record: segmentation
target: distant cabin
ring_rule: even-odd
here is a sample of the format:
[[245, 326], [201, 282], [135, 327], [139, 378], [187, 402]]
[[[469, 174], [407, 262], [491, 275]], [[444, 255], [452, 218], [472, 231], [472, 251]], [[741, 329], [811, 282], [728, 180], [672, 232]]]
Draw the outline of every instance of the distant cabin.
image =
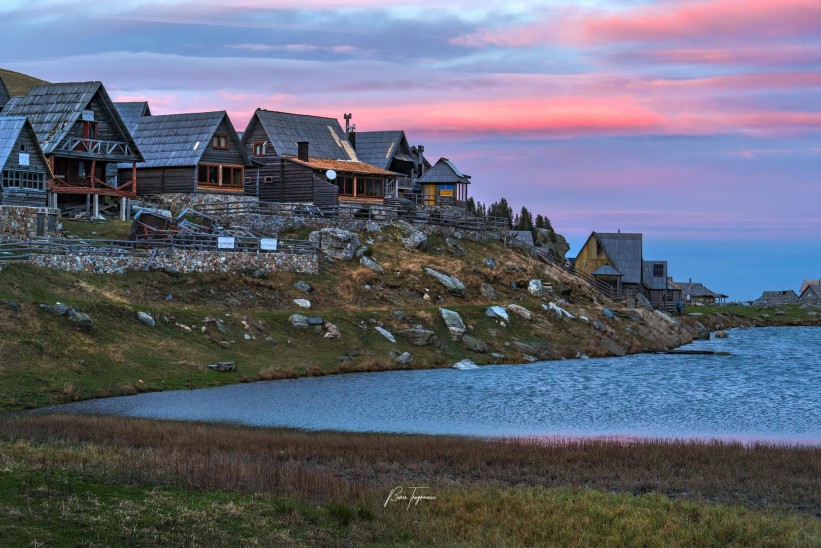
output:
[[400, 130], [392, 131], [376, 131], [362, 132], [350, 131], [348, 137], [360, 161], [397, 174], [396, 184], [386, 190], [386, 197], [400, 198], [412, 193], [417, 179], [426, 171], [431, 168], [431, 164], [424, 158], [424, 146], [410, 147], [404, 131]]
[[799, 298], [794, 290], [780, 290], [778, 291], [764, 291], [762, 295], [752, 303], [755, 305], [760, 306], [773, 306], [795, 304], [799, 303]]
[[448, 158], [440, 158], [433, 166], [417, 179], [421, 194], [422, 203], [429, 205], [455, 205], [465, 203], [468, 197], [468, 187], [471, 183], [470, 176], [463, 174]]
[[814, 284], [808, 284], [801, 293], [799, 300], [800, 304], [812, 306], [821, 306], [821, 283]]
[[[125, 107], [126, 118], [133, 124], [133, 135], [145, 159], [134, 166], [139, 182], [139, 195], [152, 195], [168, 193], [244, 193], [245, 170], [252, 165], [226, 111], [164, 115], [136, 117], [137, 107], [132, 111]], [[129, 165], [119, 165], [119, 179], [126, 182], [131, 176]]]
[[708, 288], [699, 282], [693, 282], [691, 279], [687, 282], [673, 282], [681, 288], [682, 299], [686, 303], [715, 304], [725, 302], [728, 296], [714, 291]]
[[52, 176], [49, 164], [39, 145], [34, 129], [25, 117], [0, 117], [0, 172], [2, 176], [2, 183], [0, 187], [0, 205], [45, 207], [47, 203], [47, 182]]

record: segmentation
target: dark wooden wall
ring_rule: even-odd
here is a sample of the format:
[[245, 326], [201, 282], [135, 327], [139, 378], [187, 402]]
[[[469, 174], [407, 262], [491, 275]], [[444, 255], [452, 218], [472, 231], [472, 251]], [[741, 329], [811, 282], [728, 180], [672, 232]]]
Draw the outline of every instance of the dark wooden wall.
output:
[[217, 133], [223, 133], [227, 135], [229, 140], [227, 149], [217, 149], [213, 147], [213, 141], [209, 141], [209, 143], [201, 158], [200, 163], [210, 164], [233, 165], [244, 165], [245, 161], [239, 149], [242, 147], [242, 143], [233, 138], [233, 132], [230, 130], [227, 117], [224, 117], [220, 125], [217, 130]]
[[305, 202], [312, 203], [314, 199], [314, 173], [309, 167], [300, 165], [283, 158], [276, 159], [266, 159], [266, 164], [260, 168], [255, 167], [246, 169], [245, 193], [255, 195], [257, 187], [257, 174], [259, 178], [259, 192], [258, 196], [261, 201], [284, 202]]
[[[141, 196], [166, 193], [193, 193], [195, 189], [194, 179], [197, 174], [195, 167], [190, 166], [186, 167], [162, 168], [137, 168], [137, 193]], [[131, 180], [131, 169], [120, 169], [119, 174], [119, 182], [121, 186]]]
[[[256, 117], [253, 117], [243, 136], [243, 145], [247, 153], [251, 158], [265, 162], [278, 158], [278, 154], [271, 143], [267, 134], [262, 126], [258, 121]], [[254, 142], [267, 142], [264, 156], [254, 156], [254, 152], [253, 148]]]

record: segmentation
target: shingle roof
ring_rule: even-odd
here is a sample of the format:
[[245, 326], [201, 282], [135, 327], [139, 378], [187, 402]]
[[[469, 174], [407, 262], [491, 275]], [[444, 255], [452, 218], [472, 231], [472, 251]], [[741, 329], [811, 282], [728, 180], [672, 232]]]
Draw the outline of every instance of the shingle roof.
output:
[[[228, 116], [225, 111], [176, 114], [142, 117], [134, 130], [134, 136], [146, 161], [137, 164], [137, 168], [172, 167], [181, 167], [197, 165], [222, 121]], [[241, 151], [247, 163], [247, 154], [242, 146], [236, 148]], [[234, 130], [233, 141], [239, 142]]]
[[462, 174], [450, 160], [446, 158], [440, 158], [430, 169], [425, 172], [423, 176], [418, 179], [418, 183], [423, 184], [470, 184], [470, 176]]
[[808, 286], [813, 285], [821, 285], [821, 279], [811, 279], [807, 280], [804, 280], [799, 291], [799, 293], [803, 293], [803, 292]]
[[821, 283], [811, 283], [806, 285], [804, 289], [801, 291], [800, 296], [803, 297], [811, 293], [816, 295], [817, 297], [821, 298]]
[[[14, 152], [14, 147], [21, 133], [27, 130], [32, 132], [32, 136], [36, 139], [33, 130], [25, 117], [4, 117], [0, 116], [0, 169], [5, 165], [9, 157]], [[50, 171], [49, 165], [47, 160], [38, 146], [36, 151], [28, 151], [29, 154], [39, 154], [46, 169]]]
[[132, 132], [142, 116], [151, 116], [150, 108], [147, 101], [138, 101], [136, 102], [115, 102], [114, 104], [127, 127]]
[[366, 162], [384, 169], [389, 169], [394, 158], [414, 163], [404, 131], [381, 131], [357, 132], [355, 136], [356, 153], [360, 161]]
[[255, 114], [266, 133], [277, 154], [282, 155], [297, 156], [297, 142], [309, 142], [309, 157], [329, 159], [359, 161], [338, 121], [333, 118], [329, 118], [272, 111], [258, 109]]
[[599, 233], [593, 232], [599, 244], [604, 250], [616, 269], [623, 274], [623, 283], [632, 283], [637, 284], [642, 282], [642, 233]]
[[[648, 289], [661, 290], [668, 289], [667, 278], [667, 261], [661, 260], [645, 260], [643, 263], [643, 283]], [[663, 271], [662, 276], [658, 277], [653, 275], [654, 265], [657, 264], [663, 264]]]
[[707, 288], [700, 283], [696, 282], [674, 282], [682, 289], [682, 295], [690, 295], [693, 297], [718, 297], [720, 295]]
[[338, 160], [333, 160], [317, 158], [311, 158], [306, 162], [294, 157], [288, 157], [289, 160], [298, 164], [303, 165], [319, 170], [327, 170], [331, 169], [340, 173], [345, 173], [369, 175], [373, 175], [396, 176], [398, 174], [364, 162], [358, 162]]
[[133, 149], [134, 159], [141, 160], [139, 152], [127, 128], [101, 82], [89, 82], [45, 84], [33, 88], [28, 95], [9, 102], [3, 110], [4, 116], [24, 116], [28, 118], [37, 135], [41, 147], [46, 154], [52, 153], [69, 132], [73, 131], [75, 124], [94, 97], [99, 93], [103, 106], [107, 110], [111, 120], [123, 138]]

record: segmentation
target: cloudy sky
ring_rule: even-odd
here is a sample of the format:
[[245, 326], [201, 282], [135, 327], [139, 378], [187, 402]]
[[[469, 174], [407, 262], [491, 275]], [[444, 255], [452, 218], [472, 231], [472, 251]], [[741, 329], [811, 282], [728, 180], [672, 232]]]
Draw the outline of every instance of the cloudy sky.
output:
[[404, 129], [413, 144], [424, 144], [432, 160], [445, 155], [473, 177], [472, 195], [487, 203], [504, 195], [513, 206], [548, 215], [557, 230], [569, 238], [574, 256], [591, 231], [643, 232], [647, 259], [668, 259], [674, 278], [697, 280], [736, 299], [755, 298], [765, 289], [797, 289], [804, 278], [821, 278], [821, 4], [816, 0], [418, 0], [412, 4], [395, 0], [303, 0], [297, 3], [274, 0], [138, 0], [92, 3], [70, 0], [1, 0], [0, 66], [53, 81], [102, 80], [116, 100], [149, 99], [154, 114], [225, 109], [241, 131], [256, 107], [337, 117], [352, 111], [357, 130]]

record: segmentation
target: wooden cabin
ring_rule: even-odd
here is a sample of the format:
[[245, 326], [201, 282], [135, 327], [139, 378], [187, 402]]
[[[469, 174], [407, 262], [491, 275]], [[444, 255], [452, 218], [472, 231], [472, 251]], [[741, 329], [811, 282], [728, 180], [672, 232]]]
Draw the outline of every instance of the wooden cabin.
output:
[[[139, 195], [153, 195], [167, 193], [244, 193], [245, 168], [251, 167], [251, 163], [233, 126], [225, 111], [132, 117], [134, 138], [143, 154], [144, 161], [136, 164], [137, 176], [140, 180]], [[128, 166], [120, 165], [119, 178], [124, 181], [130, 177]]]
[[821, 283], [816, 284], [808, 284], [801, 293], [799, 299], [800, 304], [811, 306], [821, 306]]
[[794, 290], [780, 290], [778, 291], [764, 291], [761, 297], [760, 297], [752, 303], [759, 306], [774, 306], [795, 304], [799, 304], [799, 298]]
[[665, 260], [644, 260], [642, 263], [642, 283], [646, 290], [646, 296], [654, 307], [661, 309], [667, 308], [670, 303], [674, 304], [681, 300], [681, 288], [677, 285], [671, 282], [668, 272], [668, 262]]
[[722, 303], [729, 297], [723, 294], [717, 293], [698, 282], [692, 282], [691, 279], [686, 282], [674, 282], [681, 290], [681, 299], [686, 303], [694, 303], [712, 305], [710, 304]]
[[[50, 164], [53, 177], [48, 183], [48, 190], [52, 202], [51, 207], [57, 207], [57, 196], [93, 196], [96, 207], [100, 195], [123, 199], [136, 196], [137, 185], [135, 164], [144, 160], [135, 142], [101, 82], [92, 82], [48, 84], [36, 86], [25, 96], [12, 98], [3, 109], [2, 115], [27, 117], [37, 136], [40, 145]], [[118, 163], [129, 163], [132, 167], [131, 177], [118, 180], [107, 166]]]
[[[398, 177], [395, 173], [361, 162], [336, 119], [257, 109], [243, 134], [243, 145], [256, 167], [247, 171], [245, 181], [246, 193], [257, 195], [262, 201], [295, 202], [309, 202], [321, 206], [335, 205], [340, 201], [383, 201], [387, 184]], [[336, 173], [334, 181], [327, 178], [329, 171]]]
[[470, 182], [470, 176], [461, 173], [448, 158], [440, 158], [433, 166], [417, 179], [421, 194], [422, 203], [429, 205], [458, 205], [467, 201], [468, 195], [468, 186]]
[[576, 257], [574, 265], [576, 270], [592, 276], [612, 286], [617, 295], [621, 295], [623, 290], [634, 291], [640, 291], [642, 283], [643, 260], [642, 255], [642, 233], [602, 233], [592, 232]]
[[432, 166], [424, 157], [424, 146], [410, 147], [404, 131], [397, 131], [380, 131], [360, 132], [352, 131], [348, 133], [348, 138], [354, 148], [359, 159], [363, 162], [398, 174], [396, 184], [386, 189], [386, 197], [399, 198], [412, 193], [417, 179]]
[[47, 182], [53, 176], [47, 159], [39, 145], [35, 131], [25, 117], [0, 117], [0, 205], [8, 205], [38, 207], [47, 207]]
[[152, 116], [148, 101], [136, 101], [134, 102], [115, 102], [114, 105], [126, 125], [133, 136], [133, 131], [142, 117]]

